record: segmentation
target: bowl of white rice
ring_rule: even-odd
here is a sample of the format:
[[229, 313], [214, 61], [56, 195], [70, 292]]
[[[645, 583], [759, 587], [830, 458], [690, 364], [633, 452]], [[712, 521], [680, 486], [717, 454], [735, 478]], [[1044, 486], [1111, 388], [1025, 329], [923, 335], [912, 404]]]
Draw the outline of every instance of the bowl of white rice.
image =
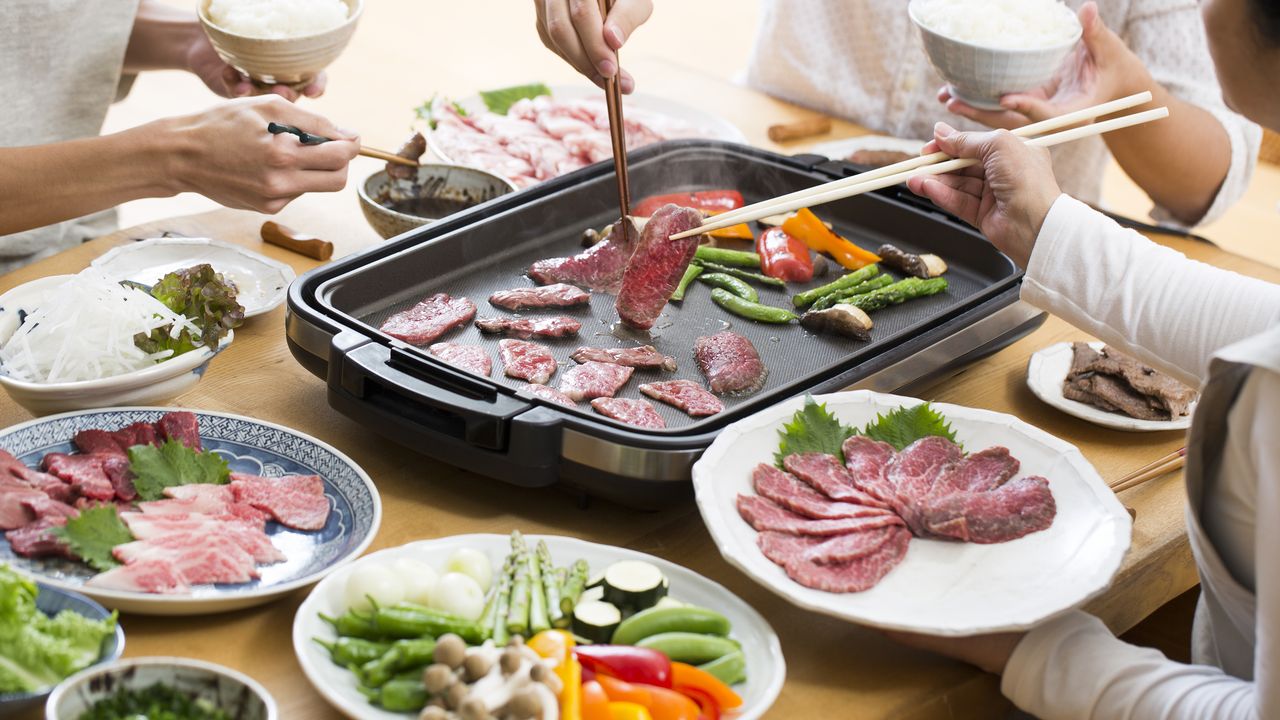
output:
[[94, 267], [75, 275], [49, 276], [20, 285], [0, 296], [0, 385], [13, 399], [36, 416], [97, 407], [161, 404], [198, 384], [211, 360], [233, 341], [230, 330], [215, 351], [203, 346], [170, 358], [163, 353], [147, 354], [133, 343], [134, 334], [174, 323], [176, 328], [193, 327], [186, 317], [175, 313], [143, 291], [126, 287]]
[[950, 84], [952, 96], [980, 109], [999, 110], [1001, 95], [1034, 90], [1047, 84], [1081, 37], [1082, 29], [1074, 12], [1059, 0], [911, 0], [907, 11], [920, 31], [925, 51], [941, 77]]
[[199, 0], [199, 18], [213, 46], [223, 60], [259, 83], [289, 85], [302, 88], [342, 53], [352, 36], [363, 7], [364, 0]]

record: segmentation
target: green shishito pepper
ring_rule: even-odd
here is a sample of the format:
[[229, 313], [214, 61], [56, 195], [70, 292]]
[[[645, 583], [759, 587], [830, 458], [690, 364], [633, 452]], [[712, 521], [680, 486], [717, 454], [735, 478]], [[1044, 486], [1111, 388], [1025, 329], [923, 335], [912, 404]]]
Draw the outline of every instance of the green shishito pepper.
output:
[[754, 252], [742, 251], [708, 246], [704, 245], [697, 247], [695, 257], [701, 260], [728, 266], [757, 269], [761, 269], [761, 256]]
[[745, 300], [753, 302], [758, 302], [759, 297], [757, 292], [743, 281], [728, 274], [713, 272], [700, 275], [698, 281], [727, 291]]
[[727, 311], [753, 321], [778, 324], [787, 323], [798, 318], [795, 314], [785, 309], [761, 304], [749, 301], [720, 288], [716, 288], [711, 291], [713, 301]]
[[400, 672], [424, 667], [432, 663], [436, 644], [435, 640], [429, 637], [414, 639], [404, 639], [396, 641], [380, 656], [361, 664], [358, 674], [361, 684], [370, 687], [380, 687], [384, 685]]
[[476, 622], [419, 605], [405, 602], [393, 606], [376, 608], [374, 614], [374, 623], [378, 631], [388, 638], [413, 638], [436, 637], [448, 633], [454, 633], [470, 644], [478, 644], [486, 640], [486, 634]]
[[393, 645], [388, 642], [374, 641], [356, 637], [341, 637], [334, 641], [329, 641], [319, 638], [312, 639], [329, 651], [331, 661], [340, 666], [361, 665], [382, 657]]

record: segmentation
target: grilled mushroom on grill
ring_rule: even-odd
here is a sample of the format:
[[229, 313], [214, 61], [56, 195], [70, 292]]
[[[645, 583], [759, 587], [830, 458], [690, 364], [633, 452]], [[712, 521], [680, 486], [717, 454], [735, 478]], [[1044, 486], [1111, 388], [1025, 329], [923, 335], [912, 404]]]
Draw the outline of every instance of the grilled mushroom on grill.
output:
[[909, 275], [921, 278], [928, 278], [940, 276], [947, 271], [947, 265], [939, 256], [932, 254], [918, 255], [906, 252], [891, 244], [883, 244], [875, 253], [880, 256], [885, 264]]
[[800, 324], [807, 329], [817, 332], [828, 332], [842, 335], [863, 341], [870, 340], [870, 331], [873, 325], [871, 318], [862, 310], [852, 305], [841, 303], [824, 310], [807, 312], [800, 318]]

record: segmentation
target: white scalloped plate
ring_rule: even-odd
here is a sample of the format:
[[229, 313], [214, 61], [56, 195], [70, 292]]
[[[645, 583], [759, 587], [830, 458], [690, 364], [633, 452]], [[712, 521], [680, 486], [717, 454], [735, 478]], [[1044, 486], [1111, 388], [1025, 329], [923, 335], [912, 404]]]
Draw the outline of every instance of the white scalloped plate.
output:
[[[735, 499], [739, 493], [752, 493], [750, 474], [757, 463], [771, 462], [778, 443], [777, 431], [805, 401], [799, 396], [727, 426], [692, 469], [699, 510], [724, 558], [756, 581], [796, 606], [865, 625], [942, 636], [956, 636], [1023, 630], [1077, 606], [1106, 590], [1130, 544], [1131, 518], [1094, 469], [1075, 447], [1009, 415], [942, 403], [931, 404], [950, 421], [959, 441], [970, 451], [1003, 444], [1022, 462], [1021, 475], [1041, 475], [1048, 478], [1058, 511], [1052, 527], [1007, 543], [985, 545], [913, 538], [904, 561], [873, 588], [861, 593], [831, 593], [807, 588], [789, 579], [782, 568], [765, 558], [756, 545], [756, 532], [737, 514]], [[866, 391], [857, 391], [816, 396], [846, 425], [862, 426], [884, 412], [921, 400]]]

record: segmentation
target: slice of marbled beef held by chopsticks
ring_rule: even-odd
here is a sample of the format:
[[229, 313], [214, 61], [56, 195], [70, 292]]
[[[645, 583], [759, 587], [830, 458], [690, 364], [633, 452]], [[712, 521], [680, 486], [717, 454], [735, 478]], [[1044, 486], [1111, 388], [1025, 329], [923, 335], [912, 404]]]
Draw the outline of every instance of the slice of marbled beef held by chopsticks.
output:
[[620, 319], [625, 325], [640, 330], [647, 330], [652, 327], [678, 285], [686, 270], [693, 259], [702, 236], [696, 235], [674, 241], [669, 236], [696, 228], [702, 223], [702, 215], [698, 211], [669, 203], [655, 212], [645, 225], [638, 244], [625, 269], [615, 306]]

